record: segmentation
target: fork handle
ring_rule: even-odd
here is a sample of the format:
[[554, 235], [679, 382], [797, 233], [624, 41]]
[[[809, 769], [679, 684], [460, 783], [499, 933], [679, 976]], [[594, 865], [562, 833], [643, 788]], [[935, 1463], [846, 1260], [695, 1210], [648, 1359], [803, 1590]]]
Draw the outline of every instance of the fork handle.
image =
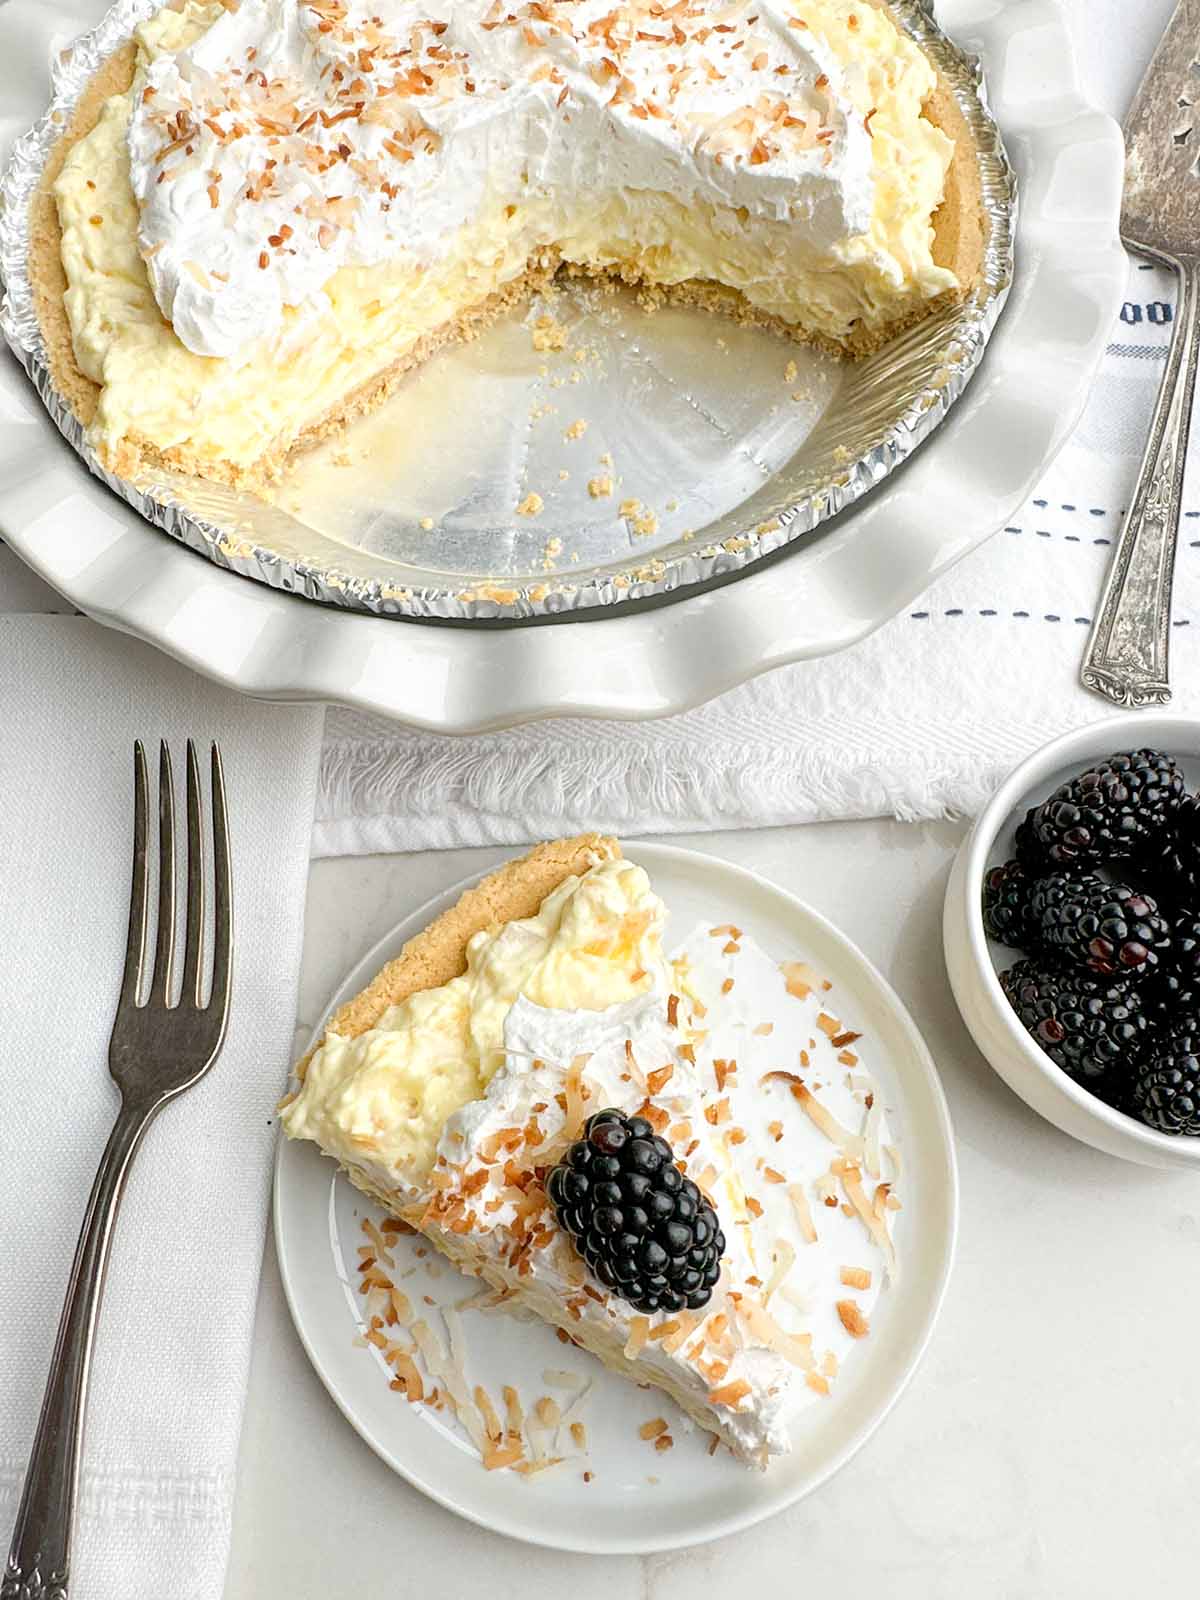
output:
[[1081, 675], [1084, 685], [1120, 705], [1141, 706], [1168, 703], [1171, 697], [1168, 668], [1172, 589], [1189, 427], [1200, 355], [1200, 256], [1155, 256], [1178, 271], [1179, 290], [1165, 374], [1152, 419], [1149, 439], [1132, 499], [1114, 550], [1097, 617], [1090, 636]]
[[36, 1434], [14, 1530], [6, 1571], [0, 1582], [0, 1600], [67, 1600], [71, 1542], [92, 1347], [115, 1220], [131, 1161], [155, 1108], [144, 1106], [122, 1108], [111, 1133], [93, 1185], [72, 1268]]

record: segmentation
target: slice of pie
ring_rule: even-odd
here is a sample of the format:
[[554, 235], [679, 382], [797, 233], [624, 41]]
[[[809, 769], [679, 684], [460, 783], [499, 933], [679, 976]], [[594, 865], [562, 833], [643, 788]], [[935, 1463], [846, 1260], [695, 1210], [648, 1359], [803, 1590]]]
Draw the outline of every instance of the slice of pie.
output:
[[[802, 1406], [826, 1401], [851, 1350], [868, 1334], [877, 1297], [896, 1266], [890, 1228], [897, 1163], [878, 1090], [864, 1062], [861, 1036], [836, 1015], [832, 989], [799, 963], [778, 966], [737, 927], [701, 925], [669, 961], [661, 944], [666, 912], [642, 868], [625, 860], [614, 840], [590, 836], [543, 845], [484, 880], [406, 946], [365, 991], [335, 1014], [316, 1048], [301, 1062], [280, 1118], [288, 1137], [314, 1140], [367, 1193], [518, 1309], [532, 1311], [625, 1378], [659, 1387], [744, 1461], [760, 1466], [791, 1447], [792, 1423]], [[442, 1371], [431, 1373], [468, 1408], [472, 1387]], [[463, 1418], [481, 1437], [488, 1416]]]
[[839, 353], [863, 355], [978, 282], [984, 238], [975, 152], [962, 113], [934, 67], [878, 0], [176, 0], [144, 22], [87, 86], [34, 199], [32, 272], [54, 376], [107, 464], [128, 476], [140, 466], [166, 466], [237, 484], [277, 477], [292, 454], [382, 401], [406, 371], [447, 341], [466, 338], [560, 269], [626, 280], [765, 323]]

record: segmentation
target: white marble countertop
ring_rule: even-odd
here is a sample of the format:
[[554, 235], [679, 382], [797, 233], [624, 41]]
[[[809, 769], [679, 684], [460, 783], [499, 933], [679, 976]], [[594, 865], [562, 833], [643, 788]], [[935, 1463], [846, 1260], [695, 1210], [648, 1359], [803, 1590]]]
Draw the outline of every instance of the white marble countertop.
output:
[[[1078, 1145], [1040, 1120], [1010, 1093], [975, 1050], [952, 1004], [941, 953], [940, 903], [962, 827], [882, 822], [828, 824], [673, 840], [763, 872], [840, 924], [893, 983], [923, 1031], [943, 1078], [955, 1124], [961, 1166], [962, 1218], [958, 1259], [944, 1313], [918, 1376], [887, 1422], [856, 1459], [805, 1503], [745, 1534], [675, 1555], [595, 1559], [528, 1548], [473, 1527], [428, 1501], [381, 1463], [342, 1418], [309, 1365], [293, 1330], [268, 1245], [242, 1447], [227, 1600], [306, 1599], [361, 1592], [402, 1600], [428, 1594], [546, 1597], [568, 1591], [574, 1600], [675, 1600], [796, 1590], [910, 1600], [1077, 1599], [1145, 1593], [1151, 1582], [1190, 1590], [1200, 1552], [1200, 1524], [1194, 1512], [1200, 1406], [1200, 1190], [1192, 1179], [1134, 1168]], [[316, 862], [311, 872], [300, 1015], [305, 1029], [316, 1020], [337, 978], [409, 908], [504, 852], [458, 851], [434, 855]]]

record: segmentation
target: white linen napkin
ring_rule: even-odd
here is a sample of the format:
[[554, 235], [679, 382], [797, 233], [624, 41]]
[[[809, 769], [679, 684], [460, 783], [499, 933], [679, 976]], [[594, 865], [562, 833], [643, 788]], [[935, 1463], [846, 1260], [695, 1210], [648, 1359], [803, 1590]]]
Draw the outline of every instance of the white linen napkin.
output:
[[6, 995], [0, 1125], [0, 1561], [10, 1536], [72, 1256], [89, 1189], [119, 1101], [107, 1070], [107, 1043], [120, 980], [131, 868], [133, 740], [142, 737], [156, 766], [158, 737], [171, 739], [181, 808], [184, 737], [221, 742], [229, 803], [235, 924], [232, 1002], [227, 1043], [207, 1079], [162, 1111], [137, 1156], [119, 1220], [98, 1334], [70, 1594], [79, 1600], [218, 1600], [228, 1552], [236, 1459], [268, 1199], [274, 1108], [290, 1059], [321, 722], [320, 710], [259, 704], [218, 689], [146, 647], [79, 617], [0, 616], [0, 947]]

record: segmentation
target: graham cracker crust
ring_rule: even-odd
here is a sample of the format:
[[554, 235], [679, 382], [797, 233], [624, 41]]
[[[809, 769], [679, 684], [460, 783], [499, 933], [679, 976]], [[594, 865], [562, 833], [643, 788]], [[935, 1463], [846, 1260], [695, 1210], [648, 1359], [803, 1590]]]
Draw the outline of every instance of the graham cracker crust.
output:
[[[326, 1032], [350, 1039], [370, 1029], [389, 1008], [422, 991], [439, 987], [466, 971], [466, 949], [471, 938], [480, 931], [535, 915], [546, 897], [570, 877], [580, 875], [601, 862], [622, 858], [620, 844], [612, 837], [591, 833], [539, 844], [521, 858], [509, 861], [464, 893], [457, 902], [406, 943], [399, 955], [386, 965], [363, 991], [339, 1008], [328, 1023]], [[296, 1078], [302, 1082], [310, 1059], [326, 1039], [324, 1034], [296, 1067]]]
[[[952, 92], [940, 77], [922, 113], [955, 143], [942, 203], [933, 217], [933, 262], [953, 272], [959, 286], [914, 308], [881, 328], [852, 330], [845, 340], [835, 341], [758, 309], [737, 290], [705, 279], [667, 285], [647, 281], [635, 267], [599, 268], [563, 267], [568, 274], [643, 286], [649, 304], [666, 300], [772, 330], [794, 342], [810, 345], [836, 357], [864, 358], [947, 305], [966, 299], [981, 279], [987, 230], [974, 140]], [[522, 275], [421, 338], [394, 362], [357, 388], [293, 440], [272, 446], [249, 468], [227, 460], [215, 462], [185, 447], [162, 448], [136, 431], [125, 436], [116, 452], [97, 451], [107, 468], [128, 479], [142, 469], [166, 469], [241, 488], [252, 488], [281, 479], [294, 456], [344, 431], [351, 422], [382, 406], [407, 374], [441, 349], [476, 338], [503, 314], [547, 286], [561, 266], [555, 252], [548, 248], [531, 261]], [[101, 388], [78, 367], [64, 303], [67, 284], [61, 258], [61, 231], [52, 188], [73, 145], [93, 130], [106, 99], [127, 92], [134, 77], [136, 53], [132, 40], [116, 51], [93, 76], [48, 160], [31, 203], [30, 277], [52, 377], [76, 417], [86, 427], [94, 420]], [[886, 12], [888, 0], [866, 0]]]

